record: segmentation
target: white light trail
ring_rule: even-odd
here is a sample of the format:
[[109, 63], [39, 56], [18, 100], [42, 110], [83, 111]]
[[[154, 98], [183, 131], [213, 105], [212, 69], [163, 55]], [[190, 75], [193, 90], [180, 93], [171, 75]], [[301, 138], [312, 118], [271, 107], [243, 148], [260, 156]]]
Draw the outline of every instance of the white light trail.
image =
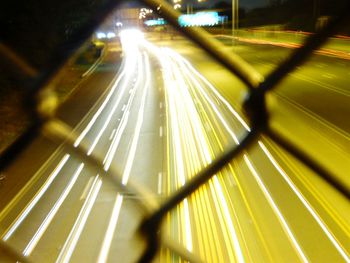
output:
[[138, 66], [139, 72], [135, 86], [136, 87], [131, 90], [133, 90], [127, 104], [116, 132], [115, 131], [114, 137], [105, 157], [103, 162], [105, 171], [108, 171], [109, 169], [118, 147], [122, 136], [128, 122], [130, 113], [130, 109], [133, 101], [136, 94], [137, 88], [141, 83], [143, 69], [142, 68], [142, 57], [139, 53], [141, 53], [137, 50], [138, 51], [133, 51], [138, 53], [136, 56], [138, 57]]
[[127, 162], [123, 173], [122, 184], [126, 185], [129, 178], [132, 166], [136, 153], [136, 151], [139, 139], [144, 118], [144, 115], [146, 99], [147, 92], [149, 88], [150, 84], [150, 71], [149, 58], [147, 54], [145, 52], [145, 62], [146, 80], [143, 94], [136, 124], [135, 131], [132, 142], [127, 159]]
[[99, 255], [98, 260], [99, 263], [103, 263], [107, 262], [107, 259], [111, 244], [116, 227], [123, 199], [123, 195], [118, 194], [117, 195], [112, 213], [108, 226], [105, 237], [103, 241], [102, 247]]
[[[179, 187], [185, 183], [185, 168], [183, 164], [188, 159], [195, 172], [203, 164], [207, 164], [211, 162], [210, 147], [206, 138], [203, 126], [197, 108], [188, 88], [189, 83], [184, 82], [185, 77], [192, 74], [184, 67], [182, 61], [177, 58], [170, 49], [162, 49], [159, 55], [159, 59], [162, 65], [162, 69], [165, 86], [165, 90], [171, 127], [172, 138], [175, 156], [175, 173], [178, 179]], [[236, 259], [240, 262], [244, 262], [244, 257], [239, 243], [237, 234], [230, 216], [227, 202], [224, 197], [221, 186], [218, 181], [212, 185], [214, 190], [213, 194], [220, 200], [220, 206], [222, 207], [224, 216], [220, 223], [222, 231], [230, 231], [229, 237], [230, 245], [235, 252], [235, 257], [230, 254], [230, 260]], [[188, 200], [185, 198], [183, 207], [186, 243], [186, 248], [190, 251], [193, 249], [190, 217]], [[189, 78], [194, 84], [193, 89], [197, 88], [199, 82], [190, 77]], [[217, 202], [215, 207], [219, 214], [220, 208]], [[180, 146], [187, 147], [187, 151]], [[186, 156], [182, 156], [183, 151]], [[197, 104], [202, 102], [197, 101]]]
[[45, 193], [64, 166], [68, 160], [70, 156], [69, 154], [66, 154], [61, 160], [57, 166], [44, 183], [39, 190], [25, 208], [15, 220], [10, 227], [5, 233], [7, 233], [1, 238], [5, 241], [7, 241], [12, 235], [27, 216]]
[[184, 63], [191, 69], [193, 73], [199, 77], [212, 91], [222, 102], [237, 119], [248, 132], [252, 131], [248, 125], [239, 114], [238, 112], [234, 110], [230, 103], [222, 96], [212, 84], [189, 63], [186, 59], [182, 58]]
[[71, 231], [58, 257], [56, 263], [62, 262], [67, 263], [69, 262], [72, 255], [76, 246], [82, 231], [86, 223], [88, 217], [96, 199], [102, 184], [102, 181], [97, 174], [87, 197]]
[[233, 243], [234, 250], [237, 258], [237, 262], [245, 262], [244, 258], [237, 234], [233, 224], [228, 206], [227, 202], [224, 196], [222, 187], [217, 177], [217, 175], [213, 176], [213, 181], [214, 187], [216, 191], [216, 195], [218, 195], [220, 202], [220, 204], [223, 209], [223, 213], [227, 223], [230, 235], [231, 242]]
[[291, 241], [297, 252], [302, 262], [308, 262], [308, 260], [299, 244], [285, 219], [271, 195], [255, 169], [250, 161], [247, 156], [248, 155], [244, 155], [244, 159], [249, 169], [252, 173], [254, 177], [261, 189], [269, 203], [272, 208], [277, 216], [283, 228]]
[[237, 137], [233, 131], [229, 126], [229, 125], [222, 114], [218, 109], [214, 103], [209, 97], [207, 93], [203, 88], [202, 86], [192, 74], [194, 69], [192, 67], [192, 72], [187, 69], [191, 68], [189, 66], [190, 64], [182, 57], [169, 49], [168, 51], [169, 51], [172, 57], [176, 62], [177, 63], [183, 67], [181, 67], [181, 68], [186, 76], [195, 84], [194, 88], [200, 91], [210, 105], [217, 116], [227, 131], [233, 139], [238, 146], [239, 142], [239, 141]]
[[[135, 129], [130, 149], [127, 157], [127, 161], [126, 165], [124, 169], [122, 180], [122, 184], [126, 185], [128, 181], [134, 160], [143, 122], [145, 109], [146, 99], [147, 92], [150, 86], [150, 67], [148, 55], [145, 53], [144, 55], [145, 59], [145, 63], [146, 79], [141, 101], [141, 102]], [[116, 200], [106, 233], [104, 239], [99, 255], [98, 262], [101, 263], [107, 261], [108, 255], [118, 220], [123, 200], [123, 196], [121, 194], [117, 194]], [[141, 75], [141, 69], [138, 75]], [[110, 165], [111, 160], [108, 164]]]
[[48, 214], [28, 244], [24, 250], [23, 253], [24, 256], [29, 256], [32, 252], [43, 235], [56, 214], [70, 192], [78, 178], [78, 177], [83, 169], [84, 165], [85, 164], [81, 163], [76, 171], [73, 176], [71, 180], [65, 189]]
[[124, 129], [125, 129], [128, 122], [129, 114], [131, 112], [127, 111], [123, 116], [123, 118], [120, 123], [115, 134], [111, 144], [103, 161], [105, 171], [108, 171], [112, 162], [116, 151], [121, 139]]
[[[122, 32], [121, 37], [122, 47], [125, 54], [126, 60], [124, 67], [124, 69], [120, 74], [117, 79], [114, 83], [107, 96], [101, 105], [88, 124], [82, 132], [74, 143], [74, 147], [78, 146], [93, 126], [97, 119], [108, 104], [115, 93], [117, 87], [118, 87], [119, 83], [125, 75], [128, 76], [134, 71], [135, 61], [138, 60], [134, 57], [139, 53], [134, 51], [137, 50], [137, 41], [135, 42], [136, 39], [142, 39], [142, 34], [140, 31], [139, 33], [128, 31], [130, 32]], [[121, 97], [123, 96], [119, 96], [119, 98]]]
[[126, 70], [122, 71], [118, 78], [113, 85], [111, 89], [106, 98], [101, 105], [88, 124], [82, 132], [74, 143], [74, 147], [76, 147], [79, 145], [86, 135], [90, 130], [108, 103], [115, 91], [119, 83], [124, 76], [125, 75], [125, 71]]

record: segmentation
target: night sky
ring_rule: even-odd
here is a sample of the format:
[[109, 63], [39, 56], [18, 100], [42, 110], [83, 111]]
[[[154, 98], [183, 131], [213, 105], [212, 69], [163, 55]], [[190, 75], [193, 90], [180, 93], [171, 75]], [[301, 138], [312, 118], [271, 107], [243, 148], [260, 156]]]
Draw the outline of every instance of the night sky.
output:
[[[267, 5], [268, 1], [269, 0], [239, 0], [239, 6], [242, 7], [250, 9], [252, 8], [259, 7]], [[202, 3], [199, 5], [203, 6], [208, 5], [206, 6], [210, 7], [216, 3], [219, 2], [224, 1], [230, 4], [232, 3], [232, 0], [202, 0]], [[135, 6], [139, 6], [140, 4], [135, 1], [127, 1], [126, 7], [127, 6], [131, 6], [129, 7]], [[190, 2], [195, 3], [199, 0], [182, 0], [182, 2]]]
[[268, 1], [266, 0], [240, 0], [239, 2], [240, 6], [248, 8], [252, 8], [259, 7], [266, 5], [267, 5]]
[[[268, 0], [239, 0], [239, 6], [242, 7], [250, 9], [252, 8], [264, 6], [268, 4]], [[224, 1], [228, 3], [232, 3], [232, 0], [205, 0], [209, 7], [214, 4], [216, 3], [214, 2], [219, 2]], [[194, 0], [190, 0], [192, 1]]]

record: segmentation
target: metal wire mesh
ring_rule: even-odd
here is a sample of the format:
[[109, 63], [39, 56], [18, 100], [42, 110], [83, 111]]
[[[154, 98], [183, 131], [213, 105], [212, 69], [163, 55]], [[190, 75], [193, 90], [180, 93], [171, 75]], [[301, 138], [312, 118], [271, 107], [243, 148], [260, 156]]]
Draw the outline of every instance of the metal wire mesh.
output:
[[[198, 257], [167, 237], [161, 234], [161, 223], [165, 215], [210, 179], [234, 158], [257, 141], [258, 136], [265, 135], [315, 172], [348, 199], [350, 199], [350, 190], [337, 180], [335, 176], [316, 160], [291, 143], [285, 138], [271, 129], [269, 125], [269, 110], [266, 105], [266, 95], [294, 69], [305, 62], [315, 50], [319, 48], [344, 24], [349, 20], [350, 5], [344, 8], [342, 14], [332, 20], [322, 31], [309, 37], [301, 48], [297, 49], [276, 69], [264, 79], [253, 67], [236, 55], [223, 52], [221, 43], [212, 38], [208, 37], [208, 33], [199, 28], [181, 27], [178, 23], [179, 14], [166, 2], [159, 0], [143, 0], [141, 2], [156, 11], [158, 6], [162, 6], [161, 15], [174, 27], [205, 50], [215, 59], [239, 78], [246, 85], [249, 95], [243, 105], [252, 128], [245, 136], [236, 147], [228, 149], [222, 154], [163, 202], [160, 204], [156, 196], [146, 188], [131, 180], [127, 185], [122, 184], [121, 172], [111, 168], [109, 173], [115, 176], [102, 178], [118, 185], [125, 191], [140, 196], [142, 201], [136, 200], [137, 205], [147, 214], [140, 227], [140, 233], [147, 242], [147, 246], [139, 262], [151, 262], [162, 244], [180, 255], [186, 260], [197, 262], [201, 261]], [[73, 145], [78, 136], [74, 133], [72, 128], [55, 118], [55, 111], [59, 105], [47, 103], [56, 95], [45, 85], [49, 80], [65, 62], [70, 57], [71, 53], [59, 50], [50, 67], [44, 72], [39, 72], [17, 54], [8, 46], [0, 43], [0, 56], [11, 65], [14, 71], [32, 80], [33, 85], [29, 93], [33, 94], [27, 100], [26, 107], [31, 113], [33, 121], [31, 126], [8, 148], [2, 154], [0, 160], [0, 172], [14, 162], [23, 149], [40, 133], [50, 139], [60, 143], [64, 140], [64, 146], [86, 162], [92, 164], [103, 174], [102, 160], [93, 154], [89, 156], [85, 154], [87, 150], [83, 143], [76, 148]], [[91, 19], [75, 37], [76, 48], [88, 37], [96, 26], [110, 11], [117, 7], [116, 1], [107, 1], [103, 9]], [[1, 240], [0, 246], [12, 259], [24, 262], [29, 261]]]

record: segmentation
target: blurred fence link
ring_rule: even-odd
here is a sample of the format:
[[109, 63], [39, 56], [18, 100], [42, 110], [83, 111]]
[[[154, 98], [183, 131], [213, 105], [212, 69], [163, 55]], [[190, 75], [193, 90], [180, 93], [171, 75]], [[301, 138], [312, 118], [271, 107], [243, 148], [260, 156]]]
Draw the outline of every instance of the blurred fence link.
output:
[[[55, 93], [47, 84], [52, 76], [60, 69], [72, 54], [58, 50], [57, 58], [45, 72], [39, 72], [8, 46], [0, 43], [0, 58], [8, 64], [14, 72], [31, 80], [31, 89], [24, 106], [31, 112], [32, 124], [20, 137], [0, 155], [0, 172], [9, 166], [29, 143], [37, 136], [41, 134], [52, 140], [63, 144], [65, 148], [86, 162], [96, 167], [101, 173], [102, 179], [110, 181], [124, 191], [141, 197], [132, 201], [146, 214], [139, 228], [139, 234], [146, 240], [146, 248], [138, 262], [151, 262], [162, 245], [176, 253], [185, 260], [192, 262], [201, 262], [200, 258], [169, 237], [162, 234], [161, 225], [164, 216], [211, 178], [235, 157], [239, 155], [252, 144], [257, 142], [257, 137], [263, 135], [267, 136], [315, 172], [346, 197], [350, 200], [350, 190], [335, 178], [337, 178], [321, 164], [295, 146], [286, 138], [269, 128], [269, 112], [266, 105], [266, 94], [272, 90], [289, 73], [308, 59], [316, 49], [320, 48], [337, 29], [349, 19], [348, 11], [350, 7], [349, 3], [344, 9], [343, 13], [336, 17], [321, 31], [307, 38], [303, 46], [297, 49], [269, 75], [265, 79], [251, 65], [235, 54], [224, 52], [224, 46], [217, 40], [213, 38], [203, 29], [191, 27], [181, 27], [178, 22], [179, 14], [168, 2], [161, 0], [140, 0], [147, 6], [157, 12], [175, 28], [189, 38], [240, 79], [246, 85], [249, 95], [246, 99], [243, 106], [250, 122], [251, 129], [237, 146], [226, 150], [221, 156], [217, 158], [164, 201], [160, 203], [155, 194], [133, 180], [129, 180], [127, 185], [122, 184], [121, 172], [112, 167], [108, 173], [114, 176], [102, 176], [107, 173], [103, 170], [102, 161], [97, 155], [86, 155], [87, 147], [82, 143], [77, 147], [73, 147], [74, 142], [78, 137], [71, 127], [55, 118], [55, 113], [58, 106]], [[76, 48], [91, 35], [93, 31], [104, 18], [122, 2], [108, 0], [105, 5], [73, 38], [80, 40], [76, 42]], [[21, 262], [30, 262], [19, 252], [1, 240], [0, 248], [8, 257]]]

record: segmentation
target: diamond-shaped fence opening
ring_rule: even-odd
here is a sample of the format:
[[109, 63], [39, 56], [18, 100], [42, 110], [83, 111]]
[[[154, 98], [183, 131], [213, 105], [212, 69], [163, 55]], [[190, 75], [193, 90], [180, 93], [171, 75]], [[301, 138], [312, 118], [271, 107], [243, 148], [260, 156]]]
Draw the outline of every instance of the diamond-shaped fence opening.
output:
[[[266, 153], [269, 159], [273, 160], [260, 138], [267, 138], [273, 144], [278, 146], [311, 170], [346, 198], [350, 198], [349, 185], [311, 155], [296, 145], [286, 136], [275, 130], [270, 124], [270, 117], [273, 112], [268, 108], [267, 97], [287, 76], [305, 62], [343, 25], [349, 22], [349, 5], [343, 8], [343, 13], [332, 19], [319, 33], [308, 36], [305, 43], [294, 50], [290, 56], [269, 73], [265, 78], [247, 62], [233, 53], [228, 53], [221, 42], [199, 27], [183, 27], [180, 23], [180, 15], [169, 3], [159, 0], [143, 0], [142, 3], [167, 21], [172, 27], [194, 42], [220, 64], [235, 75], [246, 87], [247, 95], [242, 105], [248, 124], [243, 120], [246, 132], [237, 141], [235, 146], [224, 148], [221, 155], [214, 159], [204, 157], [205, 167], [186, 180], [178, 182], [178, 187], [169, 192], [167, 197], [161, 198], [142, 184], [125, 176], [126, 172], [117, 170], [108, 160], [93, 152], [91, 146], [85, 145], [79, 134], [69, 125], [60, 121], [57, 111], [59, 105], [53, 85], [55, 78], [76, 49], [85, 41], [112, 10], [119, 8], [120, 3], [116, 1], [105, 1], [99, 4], [78, 30], [69, 35], [69, 39], [59, 46], [53, 47], [52, 55], [40, 64], [33, 66], [24, 55], [9, 43], [4, 42], [0, 43], [0, 52], [2, 59], [20, 81], [21, 85], [26, 86], [26, 102], [23, 107], [32, 120], [24, 133], [1, 154], [0, 167], [1, 172], [14, 163], [27, 146], [40, 134], [58, 144], [68, 152], [60, 162], [65, 162], [71, 154], [93, 168], [98, 176], [89, 182], [93, 187], [87, 195], [93, 196], [97, 193], [101, 183], [105, 181], [116, 187], [110, 191], [117, 191], [116, 204], [121, 205], [122, 197], [128, 197], [142, 216], [142, 222], [139, 228], [139, 234], [147, 242], [138, 261], [143, 262], [151, 262], [158, 253], [167, 253], [178, 260], [200, 262], [206, 259], [194, 252], [188, 241], [185, 246], [180, 245], [179, 240], [172, 239], [166, 226], [162, 225], [169, 213], [175, 213], [179, 206], [188, 206], [188, 199], [195, 193], [199, 194], [201, 187], [206, 186], [214, 191], [219, 187], [217, 175], [221, 172], [220, 178], [225, 178], [225, 171], [233, 160], [241, 158], [254, 175], [256, 171], [245, 152], [254, 145], [259, 145]], [[36, 244], [31, 242], [22, 253], [9, 243], [11, 226], [2, 237], [1, 246], [4, 257], [26, 263], [31, 250]], [[233, 251], [224, 261], [232, 258], [238, 261], [245, 261], [239, 250], [239, 240], [232, 238]], [[188, 63], [165, 49], [162, 55], [171, 57], [185, 67]], [[57, 261], [69, 260], [71, 251], [63, 245], [64, 252]], [[169, 103], [177, 103], [176, 94], [169, 88], [167, 96], [172, 99]], [[342, 247], [336, 247], [345, 260], [350, 258]], [[7, 206], [0, 214], [0, 220], [5, 220], [7, 212], [11, 206]], [[267, 191], [262, 182], [256, 180], [269, 200]], [[184, 164], [187, 160], [182, 156], [177, 156], [177, 161]], [[285, 230], [291, 238], [287, 224], [282, 222]], [[302, 261], [308, 260], [301, 251], [299, 255]], [[150, 59], [143, 57], [138, 59], [148, 64]], [[107, 256], [101, 253], [99, 260], [105, 261]], [[299, 252], [298, 243], [292, 238], [292, 242]], [[220, 207], [225, 215], [226, 208], [221, 202]], [[175, 142], [172, 151], [180, 151]], [[196, 133], [199, 145], [202, 134]], [[72, 4], [72, 9], [83, 1]], [[84, 168], [83, 162], [76, 172]], [[39, 12], [30, 14], [33, 19]], [[215, 96], [220, 100], [220, 95], [214, 91]], [[83, 216], [77, 215], [78, 219], [85, 220]], [[1, 176], [0, 181], [6, 180], [5, 176]], [[334, 240], [332, 234], [329, 234], [330, 240]], [[146, 76], [142, 81], [147, 82], [147, 71]], [[130, 140], [130, 148], [135, 144]], [[207, 96], [199, 93], [194, 96]], [[101, 55], [103, 49], [96, 51]], [[140, 104], [146, 104], [141, 98]], [[85, 209], [90, 209], [87, 202], [86, 205]], [[193, 69], [191, 74], [198, 74]], [[44, 220], [51, 220], [50, 215]], [[75, 231], [80, 231], [78, 224]], [[215, 202], [220, 203], [219, 196]], [[187, 124], [183, 119], [182, 126]], [[274, 210], [276, 205], [271, 201]], [[83, 74], [91, 74], [88, 70]], [[302, 202], [308, 202], [301, 197]], [[314, 210], [309, 211], [314, 216]], [[47, 180], [42, 187], [46, 187]], [[110, 147], [112, 152], [113, 141]], [[56, 203], [58, 208], [61, 203]], [[152, 47], [148, 47], [153, 53]], [[158, 63], [162, 63], [161, 57]], [[319, 222], [321, 227], [325, 225]], [[108, 36], [104, 33], [103, 38]], [[170, 74], [169, 78], [175, 77]], [[72, 239], [71, 243], [77, 242]]]

